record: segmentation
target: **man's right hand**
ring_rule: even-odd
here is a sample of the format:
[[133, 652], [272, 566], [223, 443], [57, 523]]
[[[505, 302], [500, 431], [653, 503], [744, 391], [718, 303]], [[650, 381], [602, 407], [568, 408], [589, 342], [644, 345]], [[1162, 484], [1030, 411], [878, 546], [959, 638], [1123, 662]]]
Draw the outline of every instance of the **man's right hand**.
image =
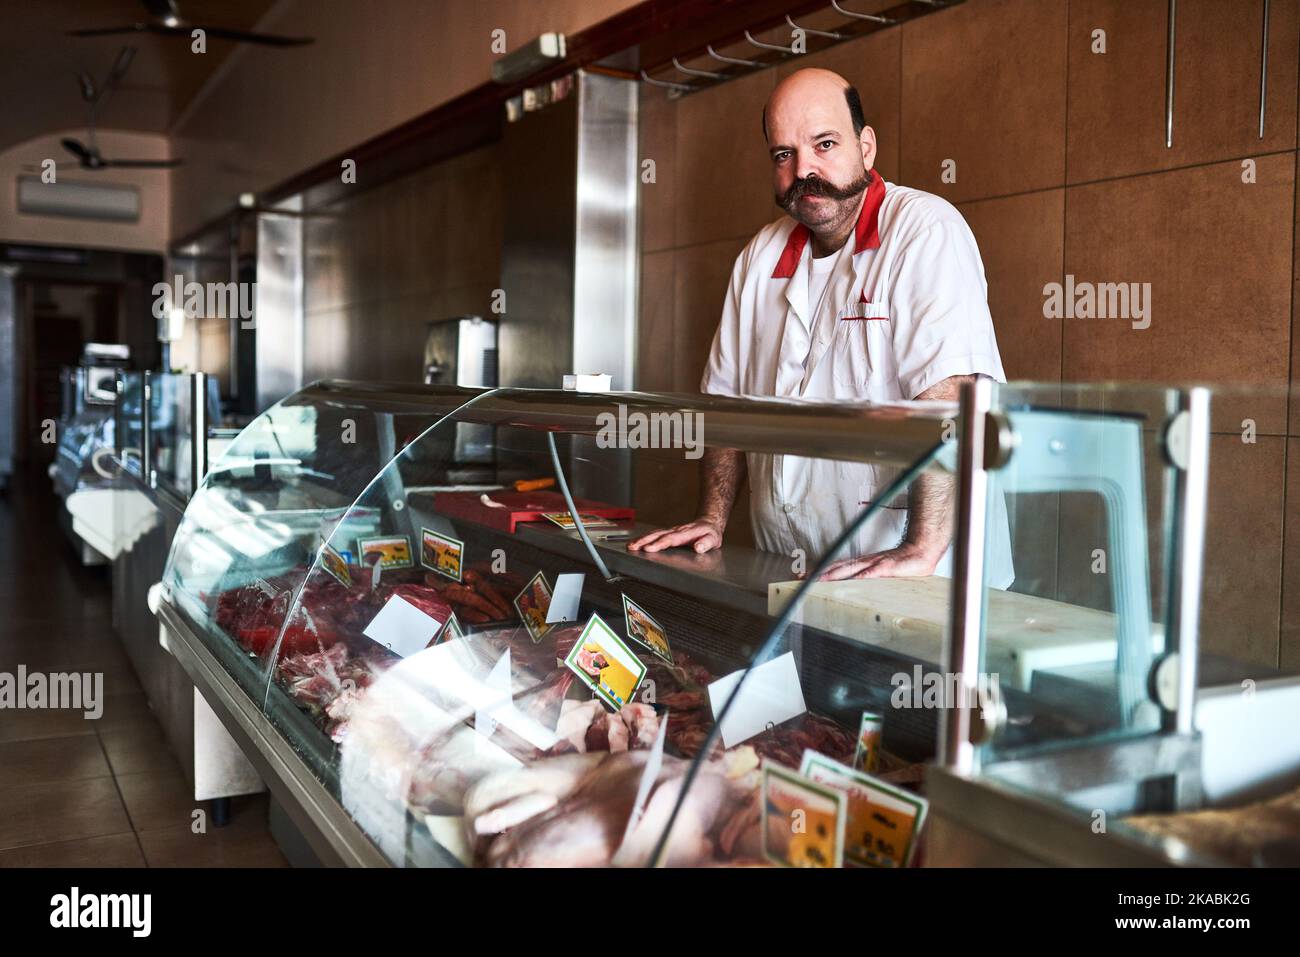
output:
[[628, 548], [631, 551], [657, 552], [668, 548], [692, 546], [695, 552], [702, 554], [721, 547], [724, 528], [720, 523], [705, 519], [698, 519], [692, 522], [652, 532], [629, 543]]

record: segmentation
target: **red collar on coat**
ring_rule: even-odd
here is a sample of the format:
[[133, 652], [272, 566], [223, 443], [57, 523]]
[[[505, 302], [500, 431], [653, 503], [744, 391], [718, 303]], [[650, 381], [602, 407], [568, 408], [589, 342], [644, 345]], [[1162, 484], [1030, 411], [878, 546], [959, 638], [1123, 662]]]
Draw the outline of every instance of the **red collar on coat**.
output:
[[[878, 249], [881, 244], [879, 232], [879, 211], [885, 195], [884, 178], [877, 172], [873, 173], [855, 229], [854, 256], [868, 249]], [[811, 234], [809, 228], [799, 223], [791, 232], [771, 278], [792, 278]]]

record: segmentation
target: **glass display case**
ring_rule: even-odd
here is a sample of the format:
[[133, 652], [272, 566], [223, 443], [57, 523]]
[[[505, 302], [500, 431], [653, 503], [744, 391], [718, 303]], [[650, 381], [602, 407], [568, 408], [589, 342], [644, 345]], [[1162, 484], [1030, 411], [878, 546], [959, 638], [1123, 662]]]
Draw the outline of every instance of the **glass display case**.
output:
[[111, 482], [115, 474], [110, 458], [116, 450], [114, 405], [116, 400], [114, 381], [115, 370], [78, 366], [61, 369], [62, 414], [57, 430], [58, 443], [55, 462], [51, 474], [57, 494], [64, 499], [79, 488], [99, 486]]
[[117, 379], [118, 399], [116, 410], [117, 459], [124, 471], [147, 482], [147, 478], [142, 468], [147, 426], [147, 418], [144, 413], [148, 386], [148, 373], [135, 371], [120, 371]]
[[[217, 379], [201, 374], [151, 373], [149, 378], [151, 396], [149, 430], [150, 466], [156, 486], [181, 501], [188, 499], [195, 489], [194, 474], [203, 472], [205, 467], [204, 450], [211, 428], [221, 421]], [[195, 436], [203, 436], [202, 442], [196, 442]]]
[[[764, 859], [764, 767], [797, 773], [810, 752], [847, 767], [854, 761], [863, 713], [883, 711], [896, 673], [938, 669], [950, 582], [928, 577], [910, 589], [914, 627], [900, 635], [871, 625], [870, 603], [837, 602], [844, 584], [819, 597], [809, 584], [827, 564], [857, 560], [899, 539], [916, 482], [946, 481], [940, 462], [950, 447], [956, 406], [917, 404], [877, 407], [695, 397], [318, 383], [279, 403], [241, 432], [190, 503], [168, 560], [160, 615], [196, 684], [225, 704], [273, 788], [306, 811], [326, 858], [360, 863], [533, 865], [746, 863]], [[738, 454], [764, 495], [737, 513], [719, 550], [629, 550], [634, 537], [694, 518], [702, 458]], [[906, 794], [920, 782], [917, 764], [935, 753], [939, 714], [920, 709], [886, 725], [870, 766]], [[805, 838], [785, 855], [792, 864], [841, 859], [835, 849]], [[491, 434], [492, 461], [464, 453], [466, 432], [478, 440]], [[808, 497], [809, 484], [833, 480], [842, 493], [833, 503]], [[907, 863], [902, 846], [879, 862]]]
[[[242, 432], [190, 502], [168, 559], [160, 616], [176, 653], [325, 862], [402, 865], [905, 864], [972, 862], [971, 841], [1002, 848], [1004, 859], [1065, 861], [1093, 836], [1084, 807], [1105, 809], [1115, 819], [1087, 859], [1165, 863], [1181, 860], [1168, 843], [1118, 819], [1197, 806], [1203, 752], [1190, 715], [1194, 679], [1208, 416], [1197, 391], [977, 385], [964, 402], [873, 406], [776, 400], [321, 382], [277, 404]], [[630, 547], [640, 536], [696, 518], [703, 464], [740, 482], [739, 500], [718, 549]], [[903, 564], [882, 570], [873, 556], [903, 541], [914, 547], [888, 553]], [[1020, 839], [1050, 851], [1007, 852]], [[1034, 830], [1037, 813], [1061, 826]]]

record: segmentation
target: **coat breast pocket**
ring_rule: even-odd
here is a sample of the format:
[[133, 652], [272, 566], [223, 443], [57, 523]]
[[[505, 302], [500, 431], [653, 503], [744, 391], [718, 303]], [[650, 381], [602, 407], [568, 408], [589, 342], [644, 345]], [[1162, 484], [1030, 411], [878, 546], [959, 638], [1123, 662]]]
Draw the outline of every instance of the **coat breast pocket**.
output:
[[888, 321], [889, 315], [887, 304], [883, 303], [861, 302], [850, 302], [839, 310], [838, 317], [840, 321]]
[[[852, 303], [841, 310], [828, 351], [828, 358], [832, 366], [832, 376], [837, 398], [858, 398], [883, 400], [890, 397], [872, 388], [874, 380], [880, 378], [882, 371], [886, 367], [892, 331], [885, 304]], [[872, 312], [880, 315], [854, 315], [860, 312]]]

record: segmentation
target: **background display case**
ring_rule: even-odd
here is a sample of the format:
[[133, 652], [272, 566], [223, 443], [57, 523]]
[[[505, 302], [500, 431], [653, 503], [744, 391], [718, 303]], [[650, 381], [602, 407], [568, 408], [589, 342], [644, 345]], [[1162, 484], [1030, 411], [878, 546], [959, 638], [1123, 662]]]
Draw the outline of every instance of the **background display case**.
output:
[[228, 439], [220, 434], [215, 380], [201, 373], [122, 372], [118, 382], [116, 482], [95, 517], [105, 525], [105, 539], [112, 542], [113, 621], [151, 705], [198, 800], [217, 799], [213, 807], [214, 820], [221, 824], [228, 806], [227, 797], [262, 791], [261, 781], [164, 644], [149, 600], [162, 576], [166, 559], [187, 503], [210, 458], [217, 458]]
[[148, 429], [150, 448], [150, 465], [155, 486], [182, 502], [190, 498], [206, 468], [211, 429], [222, 421], [217, 379], [201, 374], [150, 373], [150, 392], [157, 399], [151, 402]]
[[77, 550], [83, 565], [98, 565], [106, 561], [94, 534], [78, 528], [74, 511], [86, 513], [95, 510], [95, 491], [112, 487], [116, 480], [116, 466], [113, 460], [116, 448], [115, 434], [116, 368], [84, 365], [63, 368], [60, 373], [61, 397], [61, 416], [56, 428], [57, 442], [56, 456], [48, 471], [56, 493], [66, 506], [57, 512], [60, 526]]

